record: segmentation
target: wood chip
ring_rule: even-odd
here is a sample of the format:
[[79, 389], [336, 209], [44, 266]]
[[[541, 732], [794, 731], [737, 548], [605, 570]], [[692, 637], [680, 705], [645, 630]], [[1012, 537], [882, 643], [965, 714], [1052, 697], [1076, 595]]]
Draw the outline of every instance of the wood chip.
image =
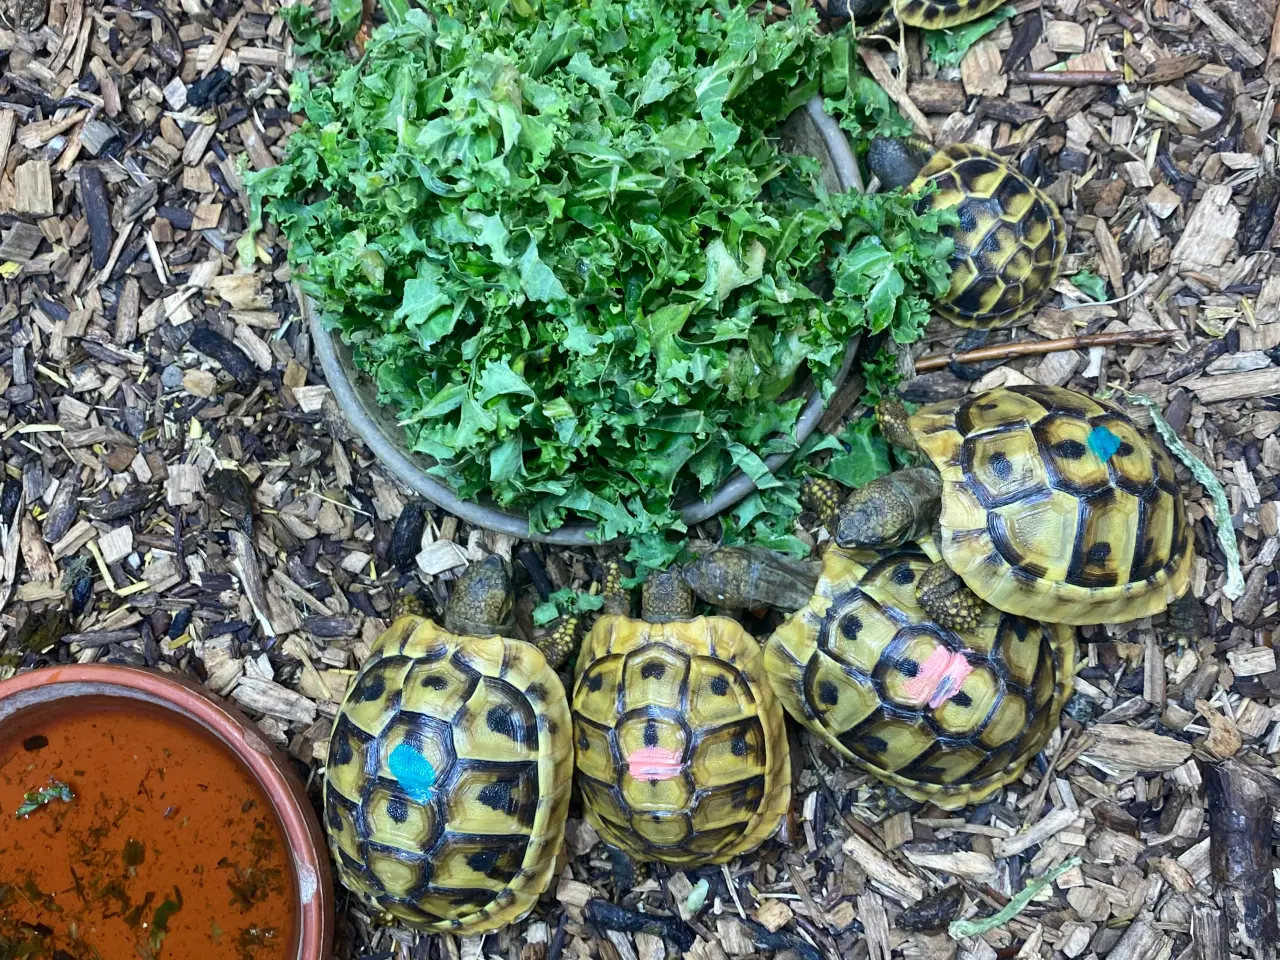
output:
[[1001, 97], [1008, 86], [1008, 80], [1001, 68], [1001, 54], [995, 43], [989, 40], [982, 40], [973, 45], [965, 55], [960, 64], [962, 81], [966, 94], [973, 96]]
[[1061, 807], [1057, 807], [1028, 828], [1017, 835], [1006, 839], [994, 839], [992, 843], [993, 855], [998, 859], [1016, 856], [1054, 836], [1077, 821], [1077, 812]]
[[1264, 369], [1220, 376], [1198, 377], [1183, 384], [1194, 393], [1201, 402], [1208, 404], [1243, 400], [1280, 394], [1280, 367], [1272, 366]]
[[898, 898], [909, 904], [923, 898], [926, 890], [920, 881], [902, 872], [869, 843], [854, 833], [843, 844], [843, 852], [854, 858], [855, 862], [866, 872], [869, 878]]
[[1178, 740], [1129, 726], [1114, 724], [1096, 724], [1086, 732], [1086, 740], [1090, 745], [1081, 753], [1081, 758], [1098, 762], [1104, 766], [1124, 771], [1159, 772], [1173, 770], [1191, 755], [1190, 745]]
[[48, 217], [54, 214], [54, 210], [50, 164], [43, 160], [32, 160], [17, 167], [14, 173], [15, 196], [14, 205], [16, 212], [38, 217]]
[[996, 876], [995, 865], [991, 858], [978, 852], [962, 851], [947, 853], [934, 853], [918, 851], [908, 847], [903, 849], [903, 854], [913, 864], [920, 867], [967, 878], [979, 882], [992, 882]]
[[121, 561], [133, 551], [133, 529], [127, 525], [123, 525], [99, 536], [98, 542], [99, 550], [104, 560], [109, 564]]
[[20, 524], [20, 545], [22, 558], [31, 577], [38, 581], [50, 581], [57, 575], [58, 569], [35, 521], [30, 515], [23, 515]]
[[[1205, 748], [1219, 760], [1224, 760], [1236, 754], [1242, 747], [1243, 741], [1233, 721], [1224, 716], [1207, 701], [1202, 699], [1195, 701], [1196, 710], [1209, 725], [1210, 731], [1204, 742]], [[1198, 835], [1200, 823], [1197, 819], [1194, 824], [1195, 832], [1191, 834], [1192, 839]]]
[[1257, 676], [1272, 673], [1277, 669], [1276, 653], [1272, 647], [1259, 647], [1239, 648], [1229, 651], [1226, 656], [1232, 670], [1236, 677], [1244, 677]]
[[315, 703], [298, 693], [270, 680], [242, 677], [231, 692], [231, 698], [246, 709], [254, 713], [263, 714], [285, 720], [297, 725], [305, 725], [314, 722], [317, 712]]
[[777, 899], [769, 899], [763, 901], [753, 914], [754, 919], [765, 927], [771, 932], [776, 932], [789, 923], [794, 916], [793, 912], [784, 901]]
[[1221, 266], [1233, 250], [1241, 214], [1232, 201], [1232, 188], [1224, 185], [1216, 185], [1208, 188], [1188, 220], [1183, 234], [1171, 253], [1170, 261], [1173, 265], [1196, 269]]

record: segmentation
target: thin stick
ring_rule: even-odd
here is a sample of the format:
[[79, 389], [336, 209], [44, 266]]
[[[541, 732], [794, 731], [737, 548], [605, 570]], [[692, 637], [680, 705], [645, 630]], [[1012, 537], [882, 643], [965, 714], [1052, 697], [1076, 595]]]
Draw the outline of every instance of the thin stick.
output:
[[1093, 334], [1043, 341], [1028, 341], [984, 347], [961, 353], [943, 354], [928, 356], [916, 361], [915, 368], [917, 374], [944, 368], [953, 362], [962, 363], [974, 363], [992, 360], [1003, 360], [1101, 346], [1126, 346], [1169, 342], [1179, 335], [1176, 331], [1156, 330], [1142, 331], [1127, 331]]
[[1009, 78], [1010, 82], [1071, 87], [1080, 87], [1098, 84], [1105, 85], [1117, 85], [1125, 82], [1121, 71], [1100, 71], [1076, 70], [1074, 71], [1010, 71]]

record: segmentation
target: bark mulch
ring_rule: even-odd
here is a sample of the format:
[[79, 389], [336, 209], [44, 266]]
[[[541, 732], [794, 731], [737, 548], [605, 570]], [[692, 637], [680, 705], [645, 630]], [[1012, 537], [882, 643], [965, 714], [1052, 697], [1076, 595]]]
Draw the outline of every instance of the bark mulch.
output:
[[[807, 739], [787, 835], [729, 866], [685, 874], [655, 868], [630, 889], [616, 890], [604, 846], [574, 810], [559, 878], [530, 920], [480, 941], [382, 927], [339, 891], [339, 957], [661, 960], [783, 955], [804, 960], [1097, 957], [1127, 960], [1274, 954], [1276, 935], [1271, 863], [1280, 690], [1276, 657], [1280, 536], [1280, 274], [1274, 254], [1280, 182], [1274, 168], [1280, 21], [1268, 0], [1020, 1], [1016, 14], [949, 68], [930, 63], [918, 35], [862, 48], [862, 60], [928, 138], [1006, 147], [1047, 185], [1069, 222], [1070, 252], [1053, 300], [996, 345], [997, 367], [924, 362], [902, 391], [918, 401], [1027, 382], [1145, 395], [1225, 487], [1245, 586], [1230, 598], [1208, 492], [1179, 467], [1197, 541], [1193, 586], [1209, 620], [1202, 641], [1175, 642], [1160, 619], [1084, 630], [1085, 662], [1061, 729], [1024, 781], [984, 805], [954, 814], [920, 806], [886, 816], [872, 781]], [[273, 165], [292, 124], [286, 89], [296, 59], [276, 4], [231, 0], [0, 0], [0, 446], [5, 470], [0, 520], [0, 676], [59, 663], [112, 660], [187, 674], [242, 707], [318, 789], [332, 717], [399, 589], [420, 589], [442, 605], [450, 579], [488, 553], [527, 555], [512, 539], [472, 529], [400, 490], [351, 436], [318, 373], [283, 253], [270, 230], [257, 236], [252, 270], [238, 267], [247, 209], [239, 170]], [[1014, 919], [984, 934], [952, 940], [948, 921], [996, 913], [1035, 877], [1075, 860]], [[537, 549], [554, 584], [584, 587], [597, 569], [588, 552]], [[1156, 331], [1153, 343], [1086, 346], [1029, 355], [1001, 344]], [[946, 355], [962, 333], [938, 320], [911, 357]], [[854, 384], [839, 396], [824, 428], [863, 414]], [[600, 903], [606, 900], [667, 918], [640, 927]], [[524, 581], [523, 623], [535, 599]]]

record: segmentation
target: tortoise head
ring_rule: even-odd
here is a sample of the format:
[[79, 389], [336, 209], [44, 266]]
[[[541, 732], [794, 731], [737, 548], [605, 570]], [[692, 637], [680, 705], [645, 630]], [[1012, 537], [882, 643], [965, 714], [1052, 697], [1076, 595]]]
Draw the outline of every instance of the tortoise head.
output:
[[861, 23], [880, 17], [888, 5], [887, 0], [815, 0], [815, 4], [820, 20], [852, 20]]
[[820, 570], [819, 565], [797, 559], [759, 547], [718, 547], [683, 567], [680, 575], [698, 597], [709, 603], [733, 609], [757, 609], [763, 607], [775, 607], [789, 612], [805, 605], [809, 600], [817, 583]]
[[514, 590], [510, 566], [498, 555], [491, 555], [481, 562], [471, 564], [457, 580], [444, 612], [445, 626], [450, 632], [471, 636], [509, 635], [514, 626]]
[[919, 143], [909, 140], [875, 137], [868, 149], [867, 156], [868, 167], [886, 189], [905, 187], [913, 181], [927, 161], [928, 151]]
[[642, 586], [641, 616], [646, 621], [653, 623], [663, 623], [692, 618], [694, 609], [694, 594], [680, 574], [677, 567], [664, 571], [656, 571], [649, 574]]
[[841, 507], [834, 533], [836, 544], [843, 548], [867, 548], [879, 550], [895, 547], [928, 535], [938, 519], [942, 486], [939, 474], [931, 467], [902, 469], [875, 479], [854, 491]]

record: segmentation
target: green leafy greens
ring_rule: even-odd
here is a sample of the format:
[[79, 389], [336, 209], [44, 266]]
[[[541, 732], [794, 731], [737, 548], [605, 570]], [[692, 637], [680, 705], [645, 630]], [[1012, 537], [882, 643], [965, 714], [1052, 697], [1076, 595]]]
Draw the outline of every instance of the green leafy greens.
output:
[[930, 59], [942, 66], [957, 66], [974, 44], [993, 31], [1004, 21], [1015, 15], [1015, 8], [1011, 6], [1003, 6], [985, 17], [948, 29], [924, 31], [924, 35]]
[[[917, 215], [910, 197], [829, 194], [818, 161], [779, 151], [778, 123], [816, 93], [853, 103], [863, 83], [849, 74], [849, 39], [818, 36], [808, 4], [774, 23], [723, 0], [455, 0], [434, 16], [409, 8], [373, 34], [362, 58], [321, 85], [299, 72], [291, 92], [306, 121], [290, 139], [283, 164], [246, 177], [257, 219], [265, 209], [287, 241], [295, 274], [399, 417], [411, 447], [436, 459], [435, 472], [465, 498], [486, 496], [504, 507], [526, 510], [536, 531], [555, 528], [573, 513], [594, 519], [603, 538], [681, 530], [672, 498], [708, 495], [738, 467], [763, 488], [727, 521], [737, 533], [770, 539], [798, 512], [793, 486], [767, 473], [761, 457], [791, 450], [806, 375], [827, 391], [854, 333], [886, 331], [902, 343], [914, 339], [928, 318], [927, 299], [946, 289], [949, 242], [938, 237], [939, 214]], [[868, 109], [889, 124], [893, 107], [868, 93]]]

